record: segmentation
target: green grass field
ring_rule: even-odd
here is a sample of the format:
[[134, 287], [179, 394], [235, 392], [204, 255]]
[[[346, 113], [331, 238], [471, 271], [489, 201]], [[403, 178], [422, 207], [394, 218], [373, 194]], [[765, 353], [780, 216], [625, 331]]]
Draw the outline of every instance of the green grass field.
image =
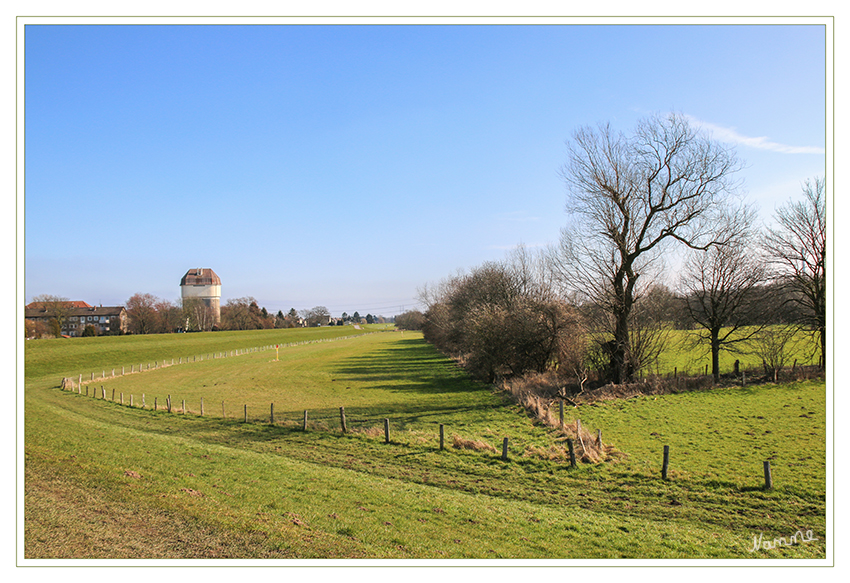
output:
[[[701, 331], [693, 330], [670, 330], [668, 337], [667, 348], [660, 357], [657, 366], [653, 366], [650, 372], [665, 375], [677, 371], [687, 375], [699, 375], [711, 372], [711, 356], [708, 344], [704, 343], [694, 344], [694, 340]], [[760, 374], [762, 364], [755, 339], [732, 346], [735, 351], [721, 350], [719, 354], [720, 374], [732, 373], [735, 361], [739, 360], [740, 370], [756, 371]], [[786, 347], [789, 368], [796, 360], [799, 365], [810, 365], [817, 364], [818, 351], [812, 335], [803, 331], [798, 331], [788, 343]]]
[[[574, 468], [539, 452], [563, 451], [563, 439], [483, 384], [474, 382], [415, 333], [383, 332], [380, 325], [353, 339], [351, 328], [34, 341], [26, 343], [25, 422], [25, 558], [338, 558], [467, 559], [672, 558], [826, 558], [826, 395], [823, 381], [729, 389], [585, 405], [568, 411], [624, 454], [614, 461]], [[819, 540], [753, 552], [754, 538], [791, 537], [797, 530], [810, 531]], [[61, 379], [105, 370], [108, 378], [88, 383], [81, 393], [59, 390]], [[277, 344], [298, 344], [274, 349], [185, 363], [186, 357]], [[156, 362], [170, 366], [111, 379], [111, 369]], [[454, 436], [491, 445], [493, 449], [465, 450], [450, 447]], [[660, 480], [662, 445], [671, 445], [670, 480]], [[762, 461], [772, 462], [775, 489], [763, 492]], [[339, 408], [344, 406], [349, 432], [340, 431]], [[502, 438], [509, 437], [509, 460], [501, 460]], [[446, 449], [439, 451], [439, 424], [445, 425]], [[391, 443], [384, 443], [383, 419], [389, 419]], [[172, 397], [173, 413], [163, 411], [167, 395]], [[308, 410], [308, 431], [302, 431], [303, 411]], [[272, 402], [276, 423], [268, 423]], [[246, 404], [250, 422], [242, 422]]]

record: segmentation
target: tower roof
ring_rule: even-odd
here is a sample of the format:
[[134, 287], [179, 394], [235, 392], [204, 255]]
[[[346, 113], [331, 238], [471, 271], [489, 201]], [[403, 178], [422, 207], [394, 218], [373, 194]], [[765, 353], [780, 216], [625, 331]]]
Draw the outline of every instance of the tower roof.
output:
[[180, 284], [181, 286], [194, 285], [221, 285], [221, 281], [217, 274], [210, 268], [199, 268], [195, 269], [191, 269], [182, 277]]

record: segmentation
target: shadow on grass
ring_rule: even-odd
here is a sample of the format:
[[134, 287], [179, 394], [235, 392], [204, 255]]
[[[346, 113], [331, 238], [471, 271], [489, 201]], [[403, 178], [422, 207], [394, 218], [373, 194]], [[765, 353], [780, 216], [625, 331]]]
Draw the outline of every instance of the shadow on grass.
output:
[[455, 393], [482, 390], [483, 386], [470, 378], [453, 363], [422, 339], [404, 339], [398, 341], [389, 347], [382, 347], [364, 354], [348, 358], [337, 363], [333, 371], [337, 378], [359, 382], [373, 384], [373, 388], [401, 392], [414, 391], [420, 394]]

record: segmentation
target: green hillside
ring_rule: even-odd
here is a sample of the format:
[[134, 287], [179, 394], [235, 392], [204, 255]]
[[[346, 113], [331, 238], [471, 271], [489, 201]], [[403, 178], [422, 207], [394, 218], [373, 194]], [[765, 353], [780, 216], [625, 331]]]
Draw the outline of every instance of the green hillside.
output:
[[[25, 554], [27, 558], [340, 558], [469, 559], [666, 558], [825, 558], [825, 385], [821, 382], [728, 389], [590, 405], [568, 410], [568, 421], [578, 418], [623, 453], [610, 462], [569, 468], [562, 435], [537, 423], [491, 387], [473, 381], [413, 332], [384, 332], [382, 325], [355, 334], [351, 327], [315, 329], [36, 341], [26, 343], [25, 428]], [[790, 537], [799, 529], [811, 530], [816, 540], [752, 553], [754, 537]], [[96, 371], [107, 375], [72, 391], [58, 388], [63, 377], [77, 379]], [[670, 481], [660, 480], [662, 445], [672, 446]], [[772, 460], [775, 489], [763, 492], [762, 462]], [[152, 369], [113, 378], [111, 369], [141, 365]], [[347, 432], [341, 432], [339, 407], [345, 408]], [[445, 450], [439, 448], [439, 425], [445, 426]], [[503, 438], [508, 437], [508, 461], [501, 459]], [[455, 438], [477, 448], [455, 449]], [[384, 418], [390, 425], [390, 443], [385, 443]], [[164, 410], [170, 394], [173, 413]]]

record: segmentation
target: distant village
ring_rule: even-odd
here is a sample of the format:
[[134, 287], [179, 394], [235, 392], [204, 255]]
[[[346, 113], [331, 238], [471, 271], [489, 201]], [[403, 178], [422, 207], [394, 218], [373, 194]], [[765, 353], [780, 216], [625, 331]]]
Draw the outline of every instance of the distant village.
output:
[[181, 295], [180, 305], [146, 294], [135, 294], [122, 306], [93, 306], [84, 301], [46, 295], [35, 297], [25, 308], [26, 338], [72, 337], [226, 330], [237, 330], [352, 325], [391, 322], [392, 320], [379, 316], [342, 313], [342, 317], [333, 317], [325, 307], [319, 306], [298, 312], [294, 308], [285, 313], [272, 314], [257, 305], [256, 300], [250, 297], [229, 300], [225, 305], [221, 305], [221, 279], [211, 268], [189, 269], [180, 281]]

